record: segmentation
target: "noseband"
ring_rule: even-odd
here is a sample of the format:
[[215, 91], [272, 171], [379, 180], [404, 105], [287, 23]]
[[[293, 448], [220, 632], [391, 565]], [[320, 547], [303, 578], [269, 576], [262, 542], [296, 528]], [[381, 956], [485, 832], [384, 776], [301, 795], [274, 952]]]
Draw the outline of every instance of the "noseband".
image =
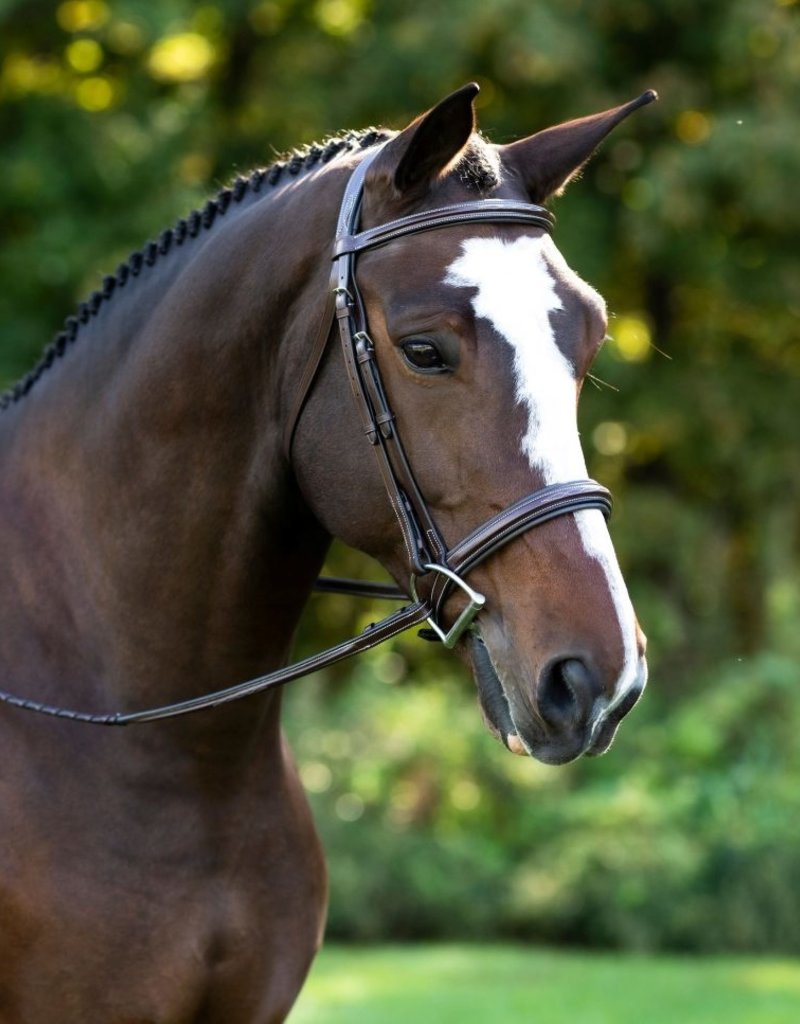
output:
[[[365, 307], [356, 279], [357, 255], [407, 236], [467, 223], [526, 224], [552, 233], [554, 218], [546, 208], [533, 204], [495, 199], [476, 200], [413, 214], [364, 231], [358, 231], [365, 176], [380, 148], [363, 157], [349, 179], [341, 205], [333, 251], [333, 271], [326, 309], [290, 415], [284, 442], [289, 458], [296, 426], [319, 369], [333, 325], [337, 323], [347, 373], [365, 437], [376, 454], [386, 491], [404, 543], [410, 576], [409, 593], [390, 585], [324, 577], [317, 581], [316, 590], [362, 596], [414, 601], [349, 640], [266, 675], [193, 699], [146, 710], [103, 714], [70, 710], [19, 697], [0, 690], [0, 701], [23, 709], [96, 725], [124, 725], [168, 718], [216, 706], [281, 685], [373, 647], [427, 620], [426, 636], [453, 648], [485, 605], [485, 597], [469, 585], [463, 577], [515, 537], [554, 518], [588, 509], [599, 509], [608, 519], [612, 506], [610, 491], [590, 479], [548, 485], [519, 499], [482, 524], [448, 550], [413, 475], [384, 388], [368, 326]], [[468, 599], [451, 628], [443, 626], [441, 614], [444, 603], [456, 587]]]

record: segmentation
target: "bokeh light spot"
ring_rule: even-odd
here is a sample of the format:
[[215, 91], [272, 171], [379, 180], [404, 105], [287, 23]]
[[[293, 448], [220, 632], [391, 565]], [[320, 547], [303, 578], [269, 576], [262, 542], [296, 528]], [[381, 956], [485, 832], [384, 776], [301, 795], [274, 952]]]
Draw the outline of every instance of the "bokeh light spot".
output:
[[306, 789], [310, 792], [315, 793], [321, 793], [325, 792], [329, 789], [332, 782], [332, 773], [329, 767], [323, 762], [310, 762], [301, 766], [300, 771], [301, 780]]
[[350, 734], [346, 732], [338, 730], [331, 730], [325, 734], [321, 744], [321, 748], [326, 755], [334, 759], [343, 759], [349, 756], [352, 750], [352, 738]]
[[66, 47], [65, 54], [68, 63], [72, 69], [80, 73], [89, 73], [97, 70], [103, 60], [103, 49], [94, 39], [82, 38], [72, 42]]
[[22, 53], [10, 53], [3, 62], [0, 80], [0, 87], [12, 95], [24, 95], [28, 93], [56, 93], [61, 91], [63, 84], [63, 67], [55, 61], [44, 57], [32, 57]]
[[696, 145], [703, 142], [709, 137], [711, 130], [711, 122], [707, 115], [697, 110], [688, 109], [681, 112], [678, 117], [675, 124], [675, 133], [680, 141], [690, 145]]
[[638, 315], [620, 315], [613, 324], [613, 329], [610, 343], [612, 352], [626, 362], [641, 362], [649, 358], [652, 351], [652, 344], [650, 328], [644, 319]]
[[374, 663], [374, 672], [377, 679], [384, 683], [392, 685], [403, 679], [407, 671], [407, 663], [404, 657], [396, 651], [386, 651], [376, 656]]
[[215, 54], [212, 44], [202, 35], [191, 31], [162, 38], [152, 48], [147, 65], [152, 76], [158, 80], [166, 82], [190, 82], [203, 78], [208, 72], [213, 62]]
[[337, 815], [342, 821], [349, 822], [357, 821], [364, 814], [364, 802], [356, 793], [345, 793], [336, 800], [335, 809]]
[[204, 4], [197, 9], [192, 17], [191, 26], [194, 30], [208, 36], [213, 36], [220, 32], [224, 25], [225, 17], [221, 8], [212, 4]]
[[115, 21], [109, 27], [105, 35], [106, 42], [109, 48], [122, 55], [130, 55], [140, 52], [145, 44], [145, 34], [141, 27], [133, 22], [127, 21]]
[[114, 100], [114, 89], [111, 82], [107, 78], [99, 76], [94, 76], [82, 80], [78, 85], [76, 91], [76, 97], [79, 105], [84, 109], [90, 112], [100, 112], [111, 106]]
[[278, 31], [285, 19], [285, 8], [274, 0], [267, 0], [256, 5], [249, 13], [248, 18], [255, 31], [264, 35], [270, 35]]
[[357, 0], [319, 0], [314, 10], [315, 19], [321, 28], [330, 35], [339, 36], [347, 36], [353, 33], [364, 20], [364, 13], [363, 4]]
[[92, 30], [102, 27], [108, 20], [110, 16], [109, 5], [101, 0], [68, 0], [60, 4], [56, 11], [56, 19], [60, 27], [65, 31], [71, 33]]
[[619, 422], [607, 421], [599, 424], [593, 431], [592, 440], [595, 448], [599, 454], [606, 456], [618, 456], [625, 451], [628, 441], [628, 434], [625, 425]]
[[459, 779], [454, 785], [450, 794], [450, 798], [453, 805], [457, 810], [466, 811], [474, 810], [480, 802], [481, 798], [481, 793], [480, 789], [472, 780], [466, 779]]

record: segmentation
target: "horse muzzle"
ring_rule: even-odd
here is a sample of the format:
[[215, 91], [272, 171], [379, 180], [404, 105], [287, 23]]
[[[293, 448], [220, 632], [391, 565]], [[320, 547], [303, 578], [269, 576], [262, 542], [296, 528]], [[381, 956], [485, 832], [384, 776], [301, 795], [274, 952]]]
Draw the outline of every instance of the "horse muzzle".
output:
[[544, 763], [553, 765], [566, 764], [584, 754], [595, 756], [603, 753], [610, 747], [619, 724], [639, 699], [646, 683], [646, 661], [641, 659], [635, 677], [622, 694], [608, 699], [597, 674], [583, 660], [572, 658], [555, 661], [544, 668], [537, 683], [535, 704], [523, 698], [502, 680], [481, 637], [474, 633], [470, 639], [470, 656], [482, 711], [489, 728], [512, 753], [531, 756]]

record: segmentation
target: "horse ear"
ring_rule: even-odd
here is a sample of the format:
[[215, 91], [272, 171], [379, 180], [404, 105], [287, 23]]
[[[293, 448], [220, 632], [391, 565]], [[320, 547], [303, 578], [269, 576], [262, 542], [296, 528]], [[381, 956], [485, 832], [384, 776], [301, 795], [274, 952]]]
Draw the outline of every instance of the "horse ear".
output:
[[377, 181], [382, 179], [391, 185], [396, 192], [403, 196], [424, 192], [432, 182], [446, 173], [462, 153], [475, 129], [474, 99], [480, 88], [476, 83], [470, 83], [448, 96], [426, 113], [422, 115], [386, 144], [370, 172], [370, 180]]
[[655, 91], [650, 90], [628, 103], [600, 113], [574, 120], [543, 130], [528, 138], [500, 147], [501, 157], [505, 165], [515, 170], [524, 181], [532, 202], [541, 203], [554, 194], [559, 194], [590, 158], [598, 146], [614, 127], [634, 111], [658, 98]]

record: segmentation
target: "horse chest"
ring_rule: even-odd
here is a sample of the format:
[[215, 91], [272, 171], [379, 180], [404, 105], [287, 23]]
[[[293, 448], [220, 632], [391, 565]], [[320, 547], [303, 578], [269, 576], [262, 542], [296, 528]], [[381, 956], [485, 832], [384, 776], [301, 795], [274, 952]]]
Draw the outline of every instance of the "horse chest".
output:
[[12, 927], [11, 940], [36, 938], [16, 960], [16, 971], [0, 981], [0, 1020], [5, 1024], [52, 1024], [52, 1007], [59, 1005], [58, 1024], [237, 1024], [281, 1020], [295, 996], [305, 972], [283, 958], [273, 944], [263, 942], [264, 936], [254, 917], [212, 923], [205, 913], [194, 908], [179, 921], [166, 914], [163, 921], [150, 920], [145, 927], [127, 914], [117, 914], [100, 924], [96, 918], [82, 922], [49, 919], [46, 929], [23, 921]]
[[321, 852], [304, 802], [281, 802], [284, 814], [277, 818], [273, 806], [261, 806], [261, 819], [252, 805], [239, 823], [239, 842], [219, 838], [216, 847], [202, 831], [199, 814], [172, 814], [172, 835], [144, 824], [144, 816], [129, 808], [129, 815], [92, 826], [81, 815], [66, 820], [49, 807], [50, 834], [32, 833], [20, 818], [0, 853], [0, 1024], [53, 1024], [52, 1007], [59, 1005], [59, 1024], [256, 1024], [283, 1020], [301, 985], [319, 941], [325, 901], [325, 880]]

